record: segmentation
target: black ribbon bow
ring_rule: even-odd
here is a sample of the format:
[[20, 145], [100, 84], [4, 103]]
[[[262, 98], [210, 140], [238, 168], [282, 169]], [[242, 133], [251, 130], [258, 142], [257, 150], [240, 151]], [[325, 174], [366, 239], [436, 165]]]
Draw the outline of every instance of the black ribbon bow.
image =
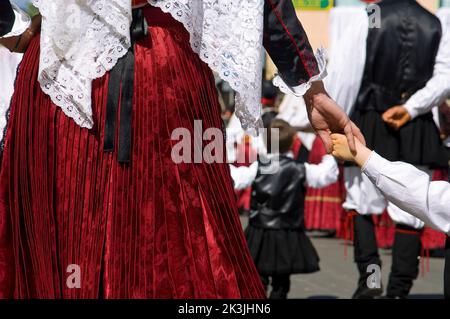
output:
[[[147, 35], [148, 24], [141, 8], [133, 10], [133, 20], [130, 31], [131, 39], [131, 47], [124, 57], [119, 60], [114, 68], [110, 71], [110, 75], [108, 87], [108, 94], [105, 125], [104, 152], [113, 152], [115, 148], [116, 126], [119, 119], [118, 160], [121, 163], [128, 163], [131, 161], [132, 137], [132, 112], [134, 88], [135, 70], [135, 63], [134, 46], [137, 40]], [[120, 119], [116, 118], [120, 104]]]

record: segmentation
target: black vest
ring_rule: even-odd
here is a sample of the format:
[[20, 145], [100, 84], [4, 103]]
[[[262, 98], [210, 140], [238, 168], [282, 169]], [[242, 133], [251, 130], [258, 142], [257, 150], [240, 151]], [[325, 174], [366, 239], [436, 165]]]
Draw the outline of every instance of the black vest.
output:
[[256, 227], [270, 229], [298, 229], [303, 228], [304, 222], [305, 170], [305, 165], [285, 156], [280, 156], [279, 169], [275, 174], [261, 174], [262, 169], [266, 169], [268, 165], [259, 161], [259, 168], [257, 176], [252, 186], [251, 209], [250, 224]]
[[404, 104], [415, 92], [424, 87], [433, 74], [434, 65], [442, 34], [440, 20], [413, 0], [385, 0], [379, 4], [381, 16], [381, 28], [370, 28], [368, 33], [366, 62], [363, 79], [356, 103], [355, 109], [364, 110], [375, 110], [382, 113], [392, 106]]

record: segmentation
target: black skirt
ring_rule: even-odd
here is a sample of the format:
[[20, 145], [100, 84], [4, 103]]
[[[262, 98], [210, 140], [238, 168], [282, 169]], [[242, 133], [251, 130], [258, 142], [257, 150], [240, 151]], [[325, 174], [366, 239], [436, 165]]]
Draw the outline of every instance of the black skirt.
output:
[[269, 229], [259, 228], [249, 225], [245, 232], [248, 245], [256, 266], [260, 274], [268, 276], [305, 273], [311, 273], [319, 271], [319, 257], [312, 243], [303, 230], [278, 229]]
[[408, 123], [398, 131], [392, 129], [382, 120], [382, 113], [372, 110], [367, 111], [359, 110], [355, 110], [351, 117], [352, 121], [359, 127], [363, 134], [370, 149], [374, 150], [381, 156], [391, 161], [401, 161], [409, 163], [416, 166], [427, 166], [431, 168], [443, 168], [448, 167], [448, 156], [447, 151], [443, 145], [441, 140], [439, 131], [435, 123], [431, 112], [427, 114], [420, 116]]

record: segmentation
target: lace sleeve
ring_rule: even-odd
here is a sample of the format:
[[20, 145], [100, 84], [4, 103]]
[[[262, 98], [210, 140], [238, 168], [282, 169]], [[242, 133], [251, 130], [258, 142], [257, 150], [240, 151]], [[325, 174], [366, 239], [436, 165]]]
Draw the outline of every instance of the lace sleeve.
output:
[[[130, 46], [129, 29], [131, 22], [131, 0], [65, 0], [63, 6], [61, 1], [47, 0], [32, 0], [43, 16], [41, 39], [41, 51], [39, 81], [44, 92], [48, 94], [54, 103], [62, 108], [65, 113], [83, 127], [91, 128], [93, 124], [91, 105], [91, 94], [92, 80], [102, 76], [115, 65], [118, 59], [124, 55]], [[175, 19], [181, 22], [190, 33], [192, 49], [237, 92], [236, 103], [236, 113], [243, 127], [253, 133], [261, 126], [261, 108], [260, 104], [263, 52], [262, 40], [264, 0], [147, 0], [150, 4], [170, 13]]]
[[285, 94], [292, 94], [298, 97], [303, 96], [310, 89], [313, 82], [318, 81], [322, 81], [327, 75], [327, 71], [326, 52], [324, 48], [320, 48], [315, 55], [318, 64], [319, 72], [317, 75], [313, 76], [306, 82], [297, 86], [289, 86], [279, 74], [273, 80], [273, 84], [277, 87]]
[[164, 12], [168, 12], [177, 20], [184, 24], [185, 28], [190, 32], [192, 49], [199, 54], [200, 58], [209, 65], [212, 70], [218, 73], [221, 78], [229, 83], [232, 88], [237, 92], [236, 99], [236, 114], [244, 128], [254, 135], [258, 129], [262, 127], [261, 116], [261, 91], [263, 48], [262, 42], [263, 30], [263, 20], [264, 0], [202, 0], [149, 0], [149, 4], [161, 8]]
[[92, 80], [101, 77], [115, 65], [118, 59], [124, 55], [130, 46], [130, 39], [129, 32], [131, 21], [131, 9], [130, 0], [65, 0], [62, 6], [60, 1], [48, 0], [33, 0], [33, 4], [39, 9], [42, 16], [41, 47], [39, 81], [44, 92], [49, 95], [54, 103], [63, 109], [65, 114], [74, 120], [79, 125], [83, 127], [92, 128], [93, 124], [91, 104], [91, 94]]

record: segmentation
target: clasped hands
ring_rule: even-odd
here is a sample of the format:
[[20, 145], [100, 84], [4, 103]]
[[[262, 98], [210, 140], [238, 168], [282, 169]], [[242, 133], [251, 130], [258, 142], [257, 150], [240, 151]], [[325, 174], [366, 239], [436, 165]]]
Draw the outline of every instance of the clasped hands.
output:
[[307, 107], [308, 115], [311, 125], [322, 140], [328, 153], [331, 153], [333, 149], [331, 134], [343, 134], [346, 138], [350, 149], [354, 154], [356, 151], [356, 146], [355, 139], [359, 141], [361, 144], [365, 145], [364, 137], [359, 129], [349, 118], [342, 108], [337, 105], [327, 94], [322, 81], [316, 81], [318, 82], [313, 82], [311, 87], [304, 96], [305, 103]]
[[[356, 155], [358, 146], [365, 148], [365, 140], [359, 128], [352, 122], [344, 111], [330, 98], [326, 92], [322, 81], [314, 82], [312, 86], [304, 96], [309, 118], [311, 125], [323, 141], [328, 153], [333, 153], [333, 142], [336, 142], [336, 134], [342, 134], [338, 139], [340, 141], [345, 138], [348, 148], [352, 155]], [[410, 121], [411, 117], [408, 111], [404, 106], [399, 105], [389, 108], [382, 116], [383, 120], [393, 129], [398, 130]], [[336, 154], [338, 158], [345, 160], [355, 160], [355, 158], [349, 158], [348, 154], [342, 157]]]

